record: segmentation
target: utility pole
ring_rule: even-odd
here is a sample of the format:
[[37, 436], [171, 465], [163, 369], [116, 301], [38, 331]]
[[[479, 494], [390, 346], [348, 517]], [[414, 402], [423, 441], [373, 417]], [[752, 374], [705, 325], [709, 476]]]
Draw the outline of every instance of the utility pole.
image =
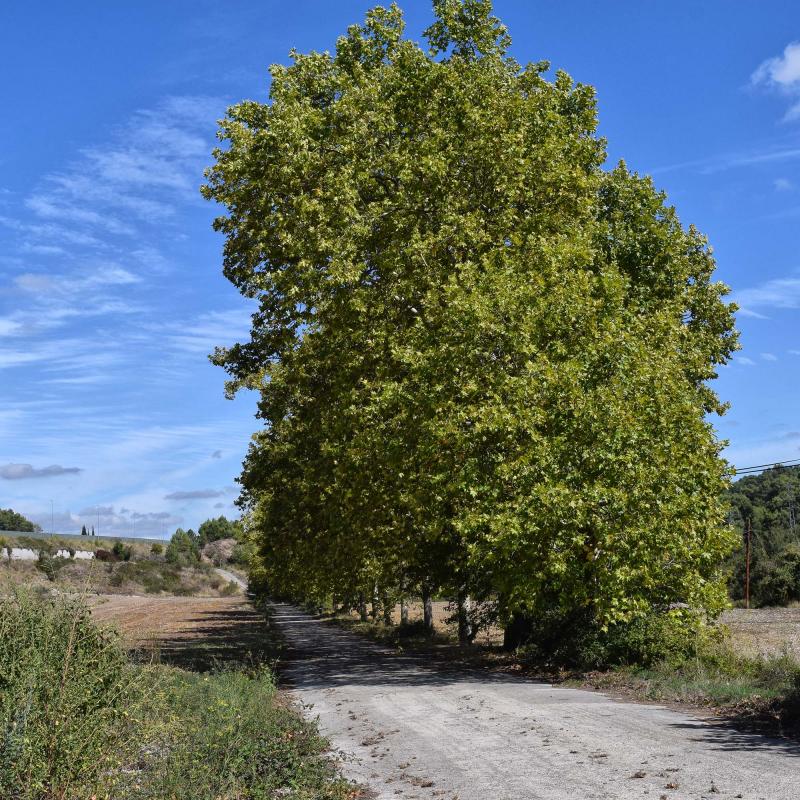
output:
[[745, 600], [746, 608], [750, 609], [750, 568], [752, 531], [751, 520], [748, 516], [746, 531], [746, 554], [745, 577]]
[[97, 515], [97, 536], [101, 535], [100, 534], [100, 507], [98, 506], [96, 507]]
[[54, 530], [54, 502], [51, 498], [50, 502], [51, 504], [51, 535], [54, 535], [55, 531]]

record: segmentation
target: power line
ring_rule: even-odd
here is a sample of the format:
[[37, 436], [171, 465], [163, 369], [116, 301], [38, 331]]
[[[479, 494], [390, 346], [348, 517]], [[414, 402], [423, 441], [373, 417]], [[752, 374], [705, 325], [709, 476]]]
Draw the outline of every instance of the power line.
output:
[[791, 460], [774, 462], [767, 464], [758, 465], [740, 468], [735, 470], [735, 474], [748, 474], [779, 466], [795, 466], [800, 465], [800, 459], [793, 459]]

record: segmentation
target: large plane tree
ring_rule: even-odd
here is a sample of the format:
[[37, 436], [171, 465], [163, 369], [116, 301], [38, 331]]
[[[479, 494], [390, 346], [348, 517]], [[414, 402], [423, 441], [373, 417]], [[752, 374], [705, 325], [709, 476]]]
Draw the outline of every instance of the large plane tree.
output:
[[227, 390], [257, 389], [263, 428], [254, 437], [241, 478], [251, 534], [261, 551], [259, 574], [272, 591], [315, 596], [399, 595], [411, 588], [496, 599], [503, 619], [550, 609], [582, 609], [601, 627], [678, 603], [715, 610], [724, 601], [718, 566], [731, 542], [721, 503], [727, 471], [708, 416], [725, 412], [708, 383], [737, 346], [733, 317], [706, 241], [694, 228], [684, 228], [651, 181], [620, 165], [606, 170], [604, 141], [596, 135], [596, 94], [543, 62], [521, 65], [509, 55], [510, 38], [486, 0], [434, 0], [435, 21], [427, 31], [428, 49], [404, 38], [401, 10], [376, 8], [338, 40], [334, 52], [292, 53], [290, 66], [273, 66], [269, 103], [246, 101], [229, 109], [204, 193], [227, 209], [214, 225], [225, 235], [224, 273], [246, 297], [257, 299], [250, 340], [216, 352], [212, 359], [231, 374]]

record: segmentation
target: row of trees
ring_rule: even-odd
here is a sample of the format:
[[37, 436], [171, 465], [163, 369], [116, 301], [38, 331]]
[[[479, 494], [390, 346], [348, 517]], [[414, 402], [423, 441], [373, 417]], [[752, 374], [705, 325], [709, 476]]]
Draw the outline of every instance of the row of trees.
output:
[[37, 532], [41, 532], [41, 527], [12, 509], [0, 509], [0, 531]]
[[270, 103], [244, 102], [229, 109], [203, 193], [228, 209], [214, 224], [226, 237], [223, 271], [245, 296], [258, 300], [250, 340], [215, 352], [212, 360], [229, 372], [228, 393], [255, 388], [264, 428], [254, 437], [240, 481], [253, 549], [253, 580], [263, 591], [303, 598], [336, 598], [361, 607], [372, 597], [387, 605], [412, 593], [458, 597], [465, 623], [469, 598], [492, 601], [502, 622], [551, 614], [581, 617], [600, 629], [680, 603], [716, 611], [726, 598], [719, 564], [732, 545], [722, 500], [728, 474], [707, 415], [725, 411], [708, 384], [736, 346], [732, 306], [722, 300], [728, 289], [713, 280], [714, 260], [702, 234], [681, 224], [661, 193], [622, 164], [605, 171], [605, 143], [596, 133], [595, 92], [561, 72], [548, 80], [546, 62], [521, 65], [508, 55], [509, 36], [486, 0], [434, 0], [435, 21], [427, 31], [428, 49], [404, 38], [401, 10], [376, 8], [338, 40], [334, 53], [292, 54], [291, 66], [273, 66]]

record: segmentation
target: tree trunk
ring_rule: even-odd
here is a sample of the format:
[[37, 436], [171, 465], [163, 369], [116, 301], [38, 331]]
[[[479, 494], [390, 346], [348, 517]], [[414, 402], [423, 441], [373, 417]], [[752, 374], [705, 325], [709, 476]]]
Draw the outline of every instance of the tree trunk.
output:
[[393, 625], [393, 613], [394, 605], [388, 597], [383, 597], [383, 620], [385, 625], [389, 626]]
[[373, 588], [373, 592], [371, 602], [371, 615], [373, 623], [377, 623], [378, 619], [379, 609], [379, 602], [377, 584], [375, 584]]
[[408, 603], [405, 597], [401, 597], [400, 602], [400, 611], [401, 625], [409, 625], [409, 610]]
[[473, 637], [472, 625], [470, 616], [471, 612], [471, 598], [467, 595], [465, 590], [462, 589], [458, 595], [458, 627], [459, 643], [463, 645], [468, 644], [472, 641]]
[[359, 613], [361, 622], [367, 622], [368, 620], [367, 607], [365, 597], [363, 592], [360, 593], [358, 598], [359, 608]]
[[515, 650], [530, 640], [532, 633], [532, 624], [530, 618], [519, 614], [515, 614], [504, 629], [504, 637], [503, 648], [506, 650]]
[[422, 588], [423, 614], [423, 619], [425, 630], [430, 633], [434, 632], [433, 615], [431, 593], [430, 589], [427, 585], [423, 585]]

